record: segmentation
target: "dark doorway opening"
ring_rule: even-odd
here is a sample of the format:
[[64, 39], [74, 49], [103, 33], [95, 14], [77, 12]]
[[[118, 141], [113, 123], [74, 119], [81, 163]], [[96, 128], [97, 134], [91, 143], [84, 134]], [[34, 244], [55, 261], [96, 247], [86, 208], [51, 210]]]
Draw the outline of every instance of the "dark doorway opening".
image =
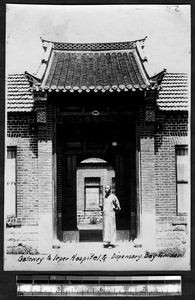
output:
[[[75, 241], [83, 240], [83, 228], [78, 226], [78, 215], [77, 217], [78, 206], [77, 197], [78, 199], [77, 186], [78, 182], [77, 173], [77, 169], [81, 162], [90, 158], [98, 158], [107, 162], [113, 169], [115, 173], [110, 183], [113, 187], [121, 205], [121, 212], [117, 215], [116, 222], [117, 231], [119, 236], [121, 231], [124, 238], [129, 240], [132, 227], [131, 217], [132, 204], [135, 217], [135, 207], [136, 197], [135, 192], [136, 188], [135, 184], [136, 180], [135, 151], [136, 147], [135, 140], [135, 122], [130, 116], [114, 115], [105, 113], [97, 115], [82, 115], [82, 112], [71, 114], [66, 112], [61, 114], [61, 123], [57, 125], [57, 147], [58, 151], [57, 155], [58, 165], [58, 196], [61, 202], [61, 216], [60, 223], [63, 241], [69, 241], [64, 236], [76, 235]], [[84, 187], [83, 192], [85, 195], [85, 208], [91, 205], [97, 208], [101, 200], [101, 188], [102, 184], [97, 185], [97, 182], [90, 187], [90, 182], [83, 182]], [[99, 194], [99, 199], [90, 203], [90, 198], [92, 194]], [[79, 238], [79, 229], [81, 232], [81, 238]], [[98, 227], [93, 230], [101, 230]]]

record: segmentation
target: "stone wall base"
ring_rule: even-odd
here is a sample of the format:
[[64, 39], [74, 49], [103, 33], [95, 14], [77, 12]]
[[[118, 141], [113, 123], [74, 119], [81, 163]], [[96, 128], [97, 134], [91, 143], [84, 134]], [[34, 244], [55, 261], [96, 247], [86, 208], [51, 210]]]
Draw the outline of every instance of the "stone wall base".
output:
[[5, 235], [6, 233], [4, 245], [5, 245], [5, 252], [9, 253], [10, 254], [35, 254], [38, 250], [39, 243], [38, 238], [39, 240], [38, 233], [38, 227], [36, 226], [23, 226], [19, 228], [6, 228]]
[[183, 224], [181, 225], [174, 225], [169, 223], [165, 224], [158, 224], [157, 229], [157, 244], [158, 248], [186, 248], [188, 244], [189, 240], [189, 233], [187, 227], [188, 226]]

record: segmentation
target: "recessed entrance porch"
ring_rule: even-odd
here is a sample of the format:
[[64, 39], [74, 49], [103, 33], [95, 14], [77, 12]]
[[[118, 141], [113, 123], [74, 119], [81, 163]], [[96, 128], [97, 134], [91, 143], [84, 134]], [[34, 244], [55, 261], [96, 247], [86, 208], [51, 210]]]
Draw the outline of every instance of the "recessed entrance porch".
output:
[[[120, 202], [121, 210], [116, 219], [117, 237], [118, 241], [129, 241], [135, 237], [136, 233], [136, 207], [137, 203], [136, 196], [136, 122], [132, 111], [128, 112], [128, 108], [124, 105], [118, 109], [120, 113], [117, 113], [117, 107], [113, 107], [106, 108], [101, 105], [90, 104], [90, 107], [87, 106], [87, 99], [85, 105], [78, 106], [73, 112], [73, 105], [69, 108], [59, 108], [59, 121], [57, 125], [57, 137], [56, 141], [57, 157], [57, 189], [58, 239], [65, 242], [102, 241], [102, 216], [101, 205], [104, 195], [103, 189], [106, 184], [111, 184]], [[99, 172], [108, 173], [103, 175], [97, 173]], [[84, 170], [89, 174], [83, 175]], [[91, 161], [88, 159], [96, 159], [96, 161]], [[96, 168], [99, 163], [100, 169]]]

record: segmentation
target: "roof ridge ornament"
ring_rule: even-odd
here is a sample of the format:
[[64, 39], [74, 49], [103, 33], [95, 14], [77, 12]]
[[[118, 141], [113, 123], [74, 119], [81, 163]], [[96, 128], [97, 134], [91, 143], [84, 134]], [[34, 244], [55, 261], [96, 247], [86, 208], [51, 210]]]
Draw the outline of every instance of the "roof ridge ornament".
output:
[[[36, 73], [32, 73], [32, 74], [26, 71], [25, 70], [25, 74], [28, 79], [31, 83], [40, 85], [40, 80], [41, 82], [44, 76], [50, 59], [53, 47], [53, 43], [51, 42], [50, 42], [46, 44], [48, 45], [44, 45], [43, 47], [45, 51], [43, 57], [41, 61], [41, 63]], [[40, 36], [40, 38], [43, 44], [44, 42], [44, 41]]]
[[34, 74], [30, 74], [29, 72], [25, 71], [24, 73], [26, 77], [29, 82], [31, 87], [34, 85], [40, 85], [40, 79], [35, 76]]
[[41, 37], [40, 38], [42, 42], [42, 45], [45, 51], [46, 51], [50, 44], [51, 45], [52, 45], [54, 50], [78, 51], [95, 51], [124, 50], [136, 48], [136, 43], [139, 41], [142, 49], [144, 48], [144, 43], [147, 37], [148, 36], [144, 37], [144, 38], [131, 41], [117, 42], [102, 42], [92, 43], [84, 42], [86, 43], [68, 42], [58, 42], [47, 40], [46, 40]]
[[167, 72], [167, 69], [164, 68], [163, 70], [159, 71], [160, 72], [153, 74], [155, 75], [151, 77], [150, 80], [151, 83], [155, 83], [159, 85], [159, 83], [160, 85], [164, 76]]

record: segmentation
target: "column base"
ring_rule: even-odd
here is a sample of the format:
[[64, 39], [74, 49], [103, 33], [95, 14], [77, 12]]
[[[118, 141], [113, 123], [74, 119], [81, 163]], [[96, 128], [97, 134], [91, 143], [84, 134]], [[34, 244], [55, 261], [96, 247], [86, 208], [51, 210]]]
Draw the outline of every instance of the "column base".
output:
[[142, 248], [143, 244], [143, 240], [141, 238], [137, 238], [132, 241], [133, 242], [133, 246], [136, 248]]
[[53, 237], [52, 235], [53, 231], [52, 224], [52, 213], [48, 212], [49, 213], [41, 213], [39, 217], [39, 234], [38, 238], [39, 242], [39, 251], [42, 253], [48, 253], [49, 249], [52, 249], [52, 241]]

